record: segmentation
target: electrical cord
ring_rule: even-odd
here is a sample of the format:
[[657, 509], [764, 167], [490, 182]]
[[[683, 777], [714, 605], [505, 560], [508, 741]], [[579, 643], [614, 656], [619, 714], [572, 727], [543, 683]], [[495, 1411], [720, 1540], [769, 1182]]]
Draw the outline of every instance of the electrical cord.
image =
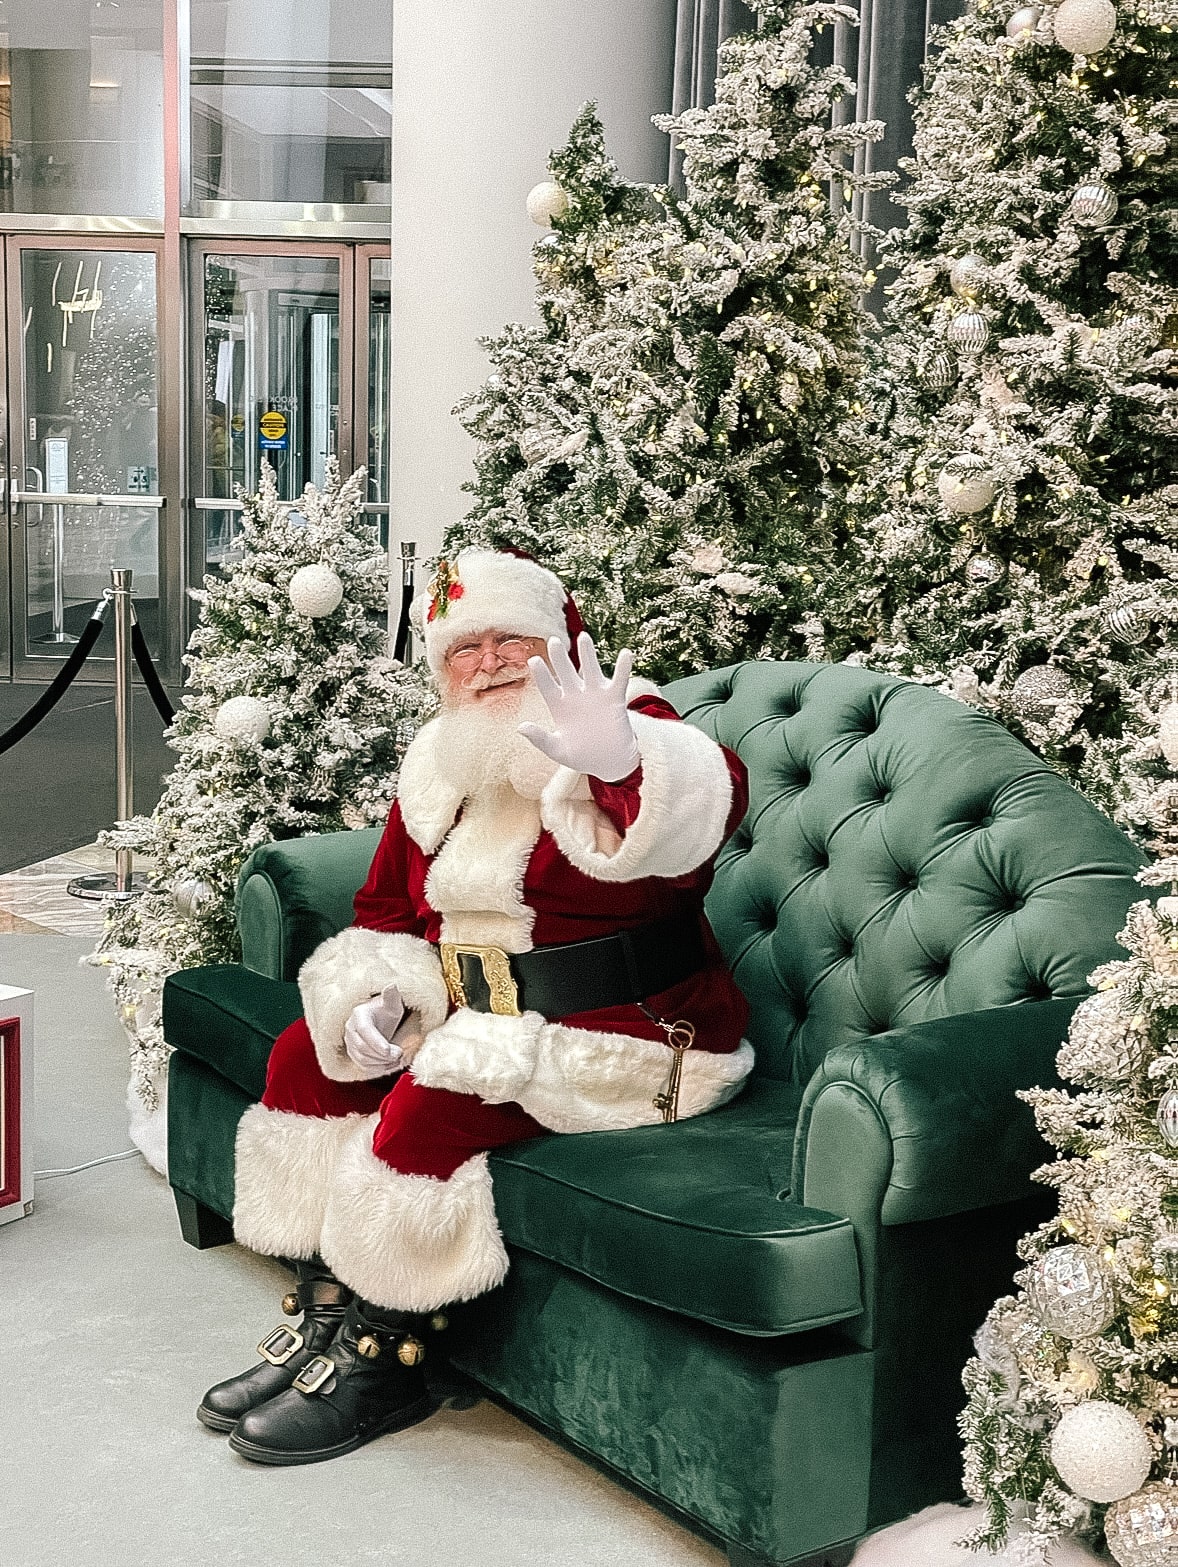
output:
[[133, 1157], [141, 1157], [139, 1148], [132, 1148], [121, 1152], [107, 1155], [70, 1167], [34, 1171], [34, 1179], [48, 1179], [76, 1174], [98, 1166], [127, 1159]]

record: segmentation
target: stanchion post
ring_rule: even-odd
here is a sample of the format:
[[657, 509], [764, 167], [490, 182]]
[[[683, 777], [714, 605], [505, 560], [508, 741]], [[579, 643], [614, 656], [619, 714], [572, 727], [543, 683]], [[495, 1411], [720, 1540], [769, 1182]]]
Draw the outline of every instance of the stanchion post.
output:
[[[116, 814], [119, 821], [128, 820], [133, 814], [133, 723], [131, 631], [132, 623], [131, 568], [111, 569], [114, 605], [115, 661], [116, 793]], [[116, 892], [124, 897], [132, 894], [132, 850], [120, 847], [116, 852]]]
[[[415, 565], [416, 545], [415, 541], [402, 541], [400, 546], [402, 567], [402, 589], [403, 601], [411, 602], [414, 594], [415, 582]], [[411, 625], [407, 625], [404, 642], [403, 662], [407, 665], [412, 662], [413, 631]]]

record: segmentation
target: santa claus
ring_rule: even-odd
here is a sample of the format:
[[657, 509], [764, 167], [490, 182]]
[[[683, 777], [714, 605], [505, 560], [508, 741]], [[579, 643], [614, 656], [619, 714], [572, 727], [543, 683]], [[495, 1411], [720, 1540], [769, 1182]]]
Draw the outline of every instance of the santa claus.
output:
[[197, 1414], [247, 1459], [288, 1465], [328, 1459], [423, 1418], [433, 1409], [421, 1365], [430, 1318], [501, 1283], [510, 1265], [495, 1214], [488, 1150], [543, 1134], [629, 1128], [704, 1112], [732, 1098], [752, 1067], [752, 1051], [742, 1038], [747, 1009], [726, 968], [701, 908], [716, 853], [747, 807], [741, 762], [679, 717], [650, 684], [632, 679], [626, 651], [607, 680], [562, 583], [534, 561], [505, 553], [469, 549], [441, 568], [414, 610], [443, 705], [407, 749], [395, 802], [366, 883], [355, 898], [355, 925], [320, 945], [298, 976], [306, 1016], [275, 1041], [263, 1100], [244, 1114], [237, 1135], [235, 1237], [250, 1249], [296, 1261], [298, 1282], [283, 1308], [302, 1320], [263, 1339], [257, 1365], [207, 1391]]

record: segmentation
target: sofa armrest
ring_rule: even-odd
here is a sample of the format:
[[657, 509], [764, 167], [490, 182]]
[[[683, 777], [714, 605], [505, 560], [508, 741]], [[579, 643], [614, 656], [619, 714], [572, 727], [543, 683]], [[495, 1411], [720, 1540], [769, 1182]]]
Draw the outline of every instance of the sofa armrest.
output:
[[1079, 997], [1014, 1005], [948, 1017], [889, 1031], [858, 1044], [833, 1048], [806, 1087], [795, 1140], [793, 1190], [800, 1202], [842, 1213], [847, 1205], [874, 1210], [884, 1226], [930, 1220], [1027, 1197], [1030, 1172], [1048, 1158], [1049, 1150], [1037, 1132], [1030, 1107], [1014, 1097], [1020, 1088], [1059, 1085], [1055, 1059]]
[[365, 881], [381, 836], [381, 829], [375, 828], [313, 835], [268, 843], [255, 850], [241, 868], [235, 900], [236, 917], [241, 940], [243, 965], [274, 980], [295, 980], [302, 964], [321, 943], [353, 922], [352, 898]]

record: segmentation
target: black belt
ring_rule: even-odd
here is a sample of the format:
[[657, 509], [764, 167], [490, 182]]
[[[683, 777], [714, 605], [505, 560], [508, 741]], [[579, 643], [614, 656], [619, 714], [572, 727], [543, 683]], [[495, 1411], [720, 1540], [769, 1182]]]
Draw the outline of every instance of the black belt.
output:
[[674, 917], [597, 938], [541, 947], [522, 954], [509, 954], [499, 947], [468, 943], [439, 943], [439, 952], [449, 995], [454, 1004], [478, 1011], [514, 1015], [533, 1010], [550, 1019], [639, 1002], [674, 986], [706, 965], [707, 955], [699, 919], [695, 915]]

